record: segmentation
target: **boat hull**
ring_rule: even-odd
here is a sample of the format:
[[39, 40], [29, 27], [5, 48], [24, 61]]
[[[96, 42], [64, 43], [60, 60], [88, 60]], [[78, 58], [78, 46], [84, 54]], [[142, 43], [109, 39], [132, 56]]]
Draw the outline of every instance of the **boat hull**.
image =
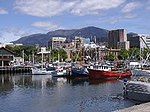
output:
[[60, 72], [55, 72], [57, 73], [51, 75], [54, 77], [64, 77], [68, 75], [66, 70], [64, 70]]
[[73, 69], [71, 73], [71, 76], [74, 77], [87, 77], [88, 76], [88, 72], [85, 70], [84, 69], [80, 70]]
[[85, 74], [76, 72], [72, 72], [72, 75], [70, 76], [75, 77], [87, 77], [88, 75], [89, 74]]
[[131, 76], [131, 72], [129, 71], [123, 73], [119, 72], [111, 71], [105, 71], [93, 69], [88, 69], [89, 73], [89, 78], [92, 79], [111, 79], [124, 78], [129, 78]]
[[53, 71], [49, 71], [38, 69], [32, 69], [32, 75], [50, 75], [54, 72]]

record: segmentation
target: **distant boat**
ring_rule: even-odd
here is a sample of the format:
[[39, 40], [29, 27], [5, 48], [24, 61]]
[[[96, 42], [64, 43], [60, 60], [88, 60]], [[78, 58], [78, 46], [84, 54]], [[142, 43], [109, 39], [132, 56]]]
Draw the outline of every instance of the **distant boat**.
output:
[[56, 75], [59, 76], [63, 76], [67, 75], [67, 70], [60, 66], [59, 65], [56, 69], [56, 73], [55, 77]]
[[92, 79], [112, 79], [123, 78], [127, 78], [131, 76], [132, 74], [130, 70], [128, 71], [113, 71], [113, 68], [111, 66], [105, 65], [101, 65], [97, 66], [90, 66], [92, 67], [88, 68], [89, 74], [89, 78]]
[[130, 81], [126, 83], [125, 82], [124, 94], [125, 92], [125, 97], [130, 99], [142, 102], [149, 102], [150, 100], [150, 78], [142, 77], [141, 77], [136, 80]]
[[68, 75], [67, 73], [67, 69], [69, 65], [66, 64], [68, 63], [59, 63], [61, 62], [53, 64], [55, 68], [55, 72], [57, 73], [53, 74], [52, 75], [52, 76], [56, 77], [60, 77], [63, 76], [61, 77]]

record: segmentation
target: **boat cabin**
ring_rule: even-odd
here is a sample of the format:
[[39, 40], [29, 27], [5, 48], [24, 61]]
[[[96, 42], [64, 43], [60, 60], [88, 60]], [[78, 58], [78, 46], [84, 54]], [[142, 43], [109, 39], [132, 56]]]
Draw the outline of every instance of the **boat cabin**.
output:
[[112, 67], [107, 65], [93, 65], [95, 66], [90, 66], [90, 69], [95, 69], [105, 71], [111, 71], [112, 69]]

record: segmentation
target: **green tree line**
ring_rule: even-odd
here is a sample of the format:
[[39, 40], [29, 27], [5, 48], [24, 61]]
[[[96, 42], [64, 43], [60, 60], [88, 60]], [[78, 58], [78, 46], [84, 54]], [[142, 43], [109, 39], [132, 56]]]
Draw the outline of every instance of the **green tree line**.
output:
[[[34, 46], [6, 46], [6, 48], [13, 52], [14, 52], [15, 56], [18, 57], [22, 57], [23, 55], [23, 50], [24, 52], [25, 61], [29, 61], [29, 58], [32, 57], [33, 52], [35, 57], [35, 58], [38, 62], [39, 61], [41, 60], [41, 56], [37, 55], [38, 52], [40, 52], [40, 48], [38, 48]], [[63, 49], [54, 49], [52, 50], [48, 49], [52, 52], [48, 55], [50, 56], [47, 56], [43, 57], [48, 59], [44, 59], [48, 61], [49, 60], [55, 61], [58, 60], [58, 53], [60, 58], [60, 62], [61, 61], [63, 60], [64, 62], [67, 58], [67, 54], [65, 50]]]
[[149, 49], [147, 49], [145, 48], [140, 51], [140, 49], [138, 48], [132, 48], [128, 50], [125, 49], [121, 49], [121, 50], [118, 55], [117, 58], [113, 53], [109, 53], [106, 57], [106, 61], [107, 60], [113, 61], [118, 59], [119, 60], [128, 60], [126, 59], [131, 60], [135, 60], [146, 59], [148, 54], [149, 53], [150, 53]]

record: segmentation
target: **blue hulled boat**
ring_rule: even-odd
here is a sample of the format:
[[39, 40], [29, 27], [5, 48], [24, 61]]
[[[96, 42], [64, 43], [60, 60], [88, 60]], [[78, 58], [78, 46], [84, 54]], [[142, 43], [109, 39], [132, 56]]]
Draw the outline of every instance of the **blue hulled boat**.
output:
[[71, 75], [73, 77], [87, 77], [89, 72], [88, 72], [87, 68], [81, 67], [83, 68], [72, 68]]

